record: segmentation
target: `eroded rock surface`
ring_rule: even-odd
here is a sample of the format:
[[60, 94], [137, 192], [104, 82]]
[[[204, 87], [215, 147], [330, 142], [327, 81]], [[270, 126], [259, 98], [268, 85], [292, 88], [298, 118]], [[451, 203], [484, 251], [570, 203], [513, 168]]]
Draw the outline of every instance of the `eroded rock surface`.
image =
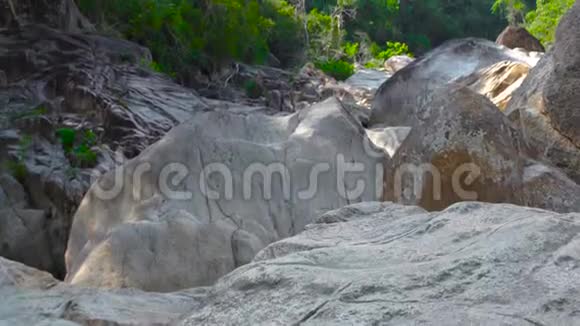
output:
[[[89, 191], [75, 216], [67, 251], [67, 281], [73, 284], [103, 287], [134, 287], [152, 291], [168, 291], [195, 286], [211, 284], [221, 276], [250, 261], [258, 251], [274, 241], [294, 235], [320, 213], [355, 202], [381, 197], [383, 179], [375, 177], [382, 173], [380, 150], [366, 152], [372, 145], [360, 123], [334, 98], [291, 115], [273, 116], [216, 111], [197, 114], [190, 121], [179, 126], [135, 159], [124, 165], [121, 171], [122, 188], [119, 194], [110, 199], [103, 198], [99, 186], [109, 190], [115, 183], [115, 173], [111, 172]], [[358, 172], [341, 173], [341, 169], [350, 168], [343, 164], [359, 163]], [[182, 171], [179, 179], [163, 177], [169, 169]], [[184, 194], [176, 194], [171, 191], [188, 192]]]
[[411, 130], [386, 169], [385, 176], [386, 187], [385, 196], [386, 200], [421, 206], [429, 210], [441, 210], [456, 202], [468, 200], [476, 200], [488, 202], [508, 202], [521, 204], [520, 191], [522, 184], [523, 165], [526, 156], [525, 149], [516, 131], [502, 113], [486, 98], [464, 87], [442, 87], [430, 93], [423, 94], [419, 100], [424, 104], [415, 111], [418, 122], [417, 126]]
[[580, 182], [580, 127], [580, 101], [578, 97], [580, 90], [580, 81], [577, 72], [580, 67], [580, 37], [577, 32], [580, 27], [580, 4], [576, 3], [562, 19], [556, 34], [556, 40], [552, 48], [549, 52], [530, 73], [519, 89], [515, 93], [507, 108], [506, 112], [515, 123], [521, 126], [529, 142], [543, 154], [544, 158], [565, 171], [576, 182]]
[[397, 325], [575, 325], [580, 319], [578, 313], [580, 282], [580, 254], [577, 247], [580, 242], [580, 216], [576, 214], [562, 215], [546, 211], [513, 206], [476, 203], [460, 203], [438, 213], [426, 213], [419, 208], [397, 206], [389, 203], [362, 203], [325, 214], [299, 235], [273, 244], [262, 251], [253, 263], [238, 269], [220, 280], [213, 289], [204, 307], [191, 313], [180, 325], [356, 325], [390, 324]]
[[[23, 262], [47, 270], [59, 277], [65, 277], [64, 253], [74, 212], [91, 183], [92, 175], [105, 172], [128, 157], [135, 156], [177, 124], [190, 118], [194, 112], [205, 109], [209, 106], [192, 91], [179, 86], [169, 79], [146, 68], [150, 55], [148, 50], [126, 41], [111, 39], [95, 35], [63, 33], [43, 26], [27, 25], [21, 28], [0, 30], [0, 70], [6, 82], [0, 89], [0, 171], [14, 175], [23, 186], [27, 203], [21, 207], [23, 215], [8, 206], [11, 217], [20, 215], [26, 217], [20, 230], [15, 230], [17, 223], [6, 217], [13, 229], [10, 250], [0, 249], [1, 253], [10, 252], [9, 257], [16, 259], [22, 255], [28, 256]], [[76, 139], [73, 149], [67, 153], [57, 131], [63, 128], [68, 129]], [[86, 146], [84, 154], [94, 155], [94, 161], [82, 162], [74, 151], [80, 145]], [[13, 254], [16, 248], [41, 248], [35, 262], [32, 254]], [[88, 133], [93, 136], [91, 143], [81, 140]], [[32, 239], [25, 237], [31, 229], [35, 235]], [[40, 236], [42, 241], [32, 241]]]
[[467, 87], [487, 97], [501, 110], [505, 110], [509, 101], [510, 101], [514, 92], [519, 88], [530, 71], [531, 67], [525, 63], [517, 62], [503, 61], [480, 70], [466, 77], [457, 80], [458, 83]]

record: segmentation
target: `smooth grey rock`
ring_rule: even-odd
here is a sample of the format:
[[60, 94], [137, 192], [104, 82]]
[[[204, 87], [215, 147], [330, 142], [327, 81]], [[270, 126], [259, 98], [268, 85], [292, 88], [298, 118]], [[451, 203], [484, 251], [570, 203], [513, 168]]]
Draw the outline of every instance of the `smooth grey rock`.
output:
[[170, 325], [186, 312], [198, 309], [207, 291], [202, 288], [168, 294], [148, 293], [136, 290], [118, 290], [112, 291], [72, 287], [57, 281], [49, 274], [0, 257], [0, 295], [2, 299], [0, 306], [0, 325], [60, 325], [64, 326], [79, 325], [104, 325], [127, 326], [138, 325], [155, 326]]
[[577, 307], [580, 303], [580, 214], [561, 214], [509, 205], [487, 204], [468, 202], [454, 205], [442, 212], [426, 213], [420, 209], [384, 203], [361, 203], [327, 214], [297, 236], [271, 244], [259, 254], [255, 262], [239, 268], [223, 278], [213, 287], [204, 306], [191, 312], [179, 325], [440, 325], [576, 325], [580, 320]]
[[59, 260], [55, 260], [53, 255], [48, 231], [46, 228], [49, 222], [46, 212], [42, 210], [24, 209], [12, 207], [0, 209], [0, 255], [9, 259], [18, 261], [39, 269], [50, 271], [55, 270]]
[[5, 173], [0, 175], [0, 209], [5, 208], [25, 208], [28, 204], [28, 199], [23, 187], [14, 177]]
[[[223, 111], [203, 112], [176, 128], [120, 170], [123, 183], [119, 194], [111, 199], [104, 199], [100, 194], [99, 185], [108, 190], [113, 186], [115, 173], [111, 171], [95, 184], [84, 198], [75, 216], [67, 251], [67, 281], [72, 284], [102, 287], [132, 287], [153, 291], [169, 291], [195, 286], [208, 285], [235, 268], [249, 262], [256, 253], [270, 243], [296, 234], [322, 212], [360, 201], [376, 200], [382, 196], [382, 162], [384, 154], [373, 146], [359, 122], [334, 98], [293, 114], [275, 117], [258, 114], [236, 114]], [[185, 178], [161, 179], [162, 171], [171, 164], [183, 170]], [[207, 169], [216, 163], [231, 172], [232, 192], [227, 196], [228, 183], [220, 173]], [[364, 171], [344, 173], [344, 180], [339, 167], [342, 161], [361, 165]], [[266, 165], [273, 168], [271, 184], [263, 177], [251, 172], [254, 168], [269, 175]], [[188, 191], [181, 200], [162, 187], [167, 184], [173, 191]], [[205, 197], [206, 189], [217, 192]], [[138, 171], [146, 171], [139, 179]], [[364, 187], [356, 191], [360, 182]], [[208, 180], [206, 185], [199, 181]]]
[[386, 72], [377, 70], [369, 69], [360, 69], [353, 75], [346, 80], [344, 83], [355, 88], [367, 89], [368, 90], [374, 92], [392, 75]]

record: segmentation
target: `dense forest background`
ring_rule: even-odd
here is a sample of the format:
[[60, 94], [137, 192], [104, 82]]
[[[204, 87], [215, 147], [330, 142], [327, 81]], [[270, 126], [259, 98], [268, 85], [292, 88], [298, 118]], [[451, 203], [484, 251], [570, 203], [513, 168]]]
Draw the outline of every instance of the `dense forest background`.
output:
[[561, 16], [573, 4], [573, 0], [302, 0], [77, 0], [82, 11], [97, 25], [101, 32], [115, 34], [137, 42], [151, 49], [155, 61], [147, 63], [153, 69], [166, 73], [185, 83], [192, 70], [212, 71], [231, 61], [276, 65], [285, 68], [297, 67], [309, 61], [339, 79], [349, 77], [357, 63], [370, 67], [381, 65], [385, 59], [397, 54], [419, 55], [449, 39], [471, 36], [494, 39], [507, 24], [524, 25], [548, 47], [553, 40], [555, 28]]

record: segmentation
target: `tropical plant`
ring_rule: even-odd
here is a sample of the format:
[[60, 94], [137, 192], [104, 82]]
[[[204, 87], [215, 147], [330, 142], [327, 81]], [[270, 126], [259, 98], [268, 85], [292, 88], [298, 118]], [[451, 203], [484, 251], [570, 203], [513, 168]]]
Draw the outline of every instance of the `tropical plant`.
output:
[[545, 45], [548, 46], [554, 41], [555, 36], [555, 32], [561, 18], [568, 10], [574, 4], [575, 0], [537, 0], [537, 8], [526, 15], [526, 20], [527, 22], [526, 26], [529, 31]]
[[71, 164], [75, 166], [94, 166], [97, 161], [97, 153], [92, 150], [92, 147], [96, 145], [96, 136], [94, 132], [90, 130], [86, 130], [80, 133], [76, 130], [71, 128], [60, 128], [55, 132], [60, 140], [63, 150], [71, 159]]
[[349, 77], [354, 74], [355, 70], [354, 66], [352, 63], [342, 60], [331, 59], [329, 60], [316, 62], [315, 66], [330, 76], [331, 76], [337, 80], [345, 80]]

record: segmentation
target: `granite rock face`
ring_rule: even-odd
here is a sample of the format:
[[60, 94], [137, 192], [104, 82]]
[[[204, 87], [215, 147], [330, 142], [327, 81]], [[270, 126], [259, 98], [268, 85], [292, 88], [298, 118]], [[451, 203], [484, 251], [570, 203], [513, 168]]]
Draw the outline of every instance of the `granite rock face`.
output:
[[[190, 118], [193, 113], [207, 108], [208, 104], [192, 91], [177, 85], [167, 77], [150, 71], [141, 63], [151, 59], [149, 51], [133, 43], [95, 35], [66, 33], [43, 26], [28, 24], [19, 28], [0, 30], [0, 70], [5, 82], [0, 87], [0, 173], [14, 175], [26, 195], [25, 203], [15, 208], [26, 209], [21, 214], [7, 205], [8, 213], [1, 218], [13, 228], [10, 248], [0, 248], [0, 253], [50, 272], [59, 277], [65, 276], [64, 254], [73, 215], [94, 177], [105, 172], [129, 157], [135, 156], [177, 124]], [[65, 130], [75, 138], [72, 150], [66, 151], [59, 130]], [[33, 254], [14, 254], [22, 248], [40, 248], [36, 262]], [[95, 157], [83, 162], [74, 151], [84, 145], [84, 153]], [[22, 227], [12, 220], [19, 215], [26, 219]], [[27, 255], [26, 259], [19, 260], [20, 255]], [[32, 231], [35, 236], [25, 236]]]
[[506, 61], [521, 62], [533, 66], [539, 60], [525, 53], [504, 48], [486, 40], [470, 38], [469, 39], [451, 40], [431, 51], [421, 58], [414, 61], [396, 73], [380, 87], [374, 99], [369, 125], [374, 126], [380, 125], [387, 126], [414, 126], [416, 122], [416, 110], [421, 104], [421, 95], [434, 89], [454, 82], [458, 79], [465, 77], [499, 62]]
[[419, 208], [398, 206], [388, 203], [362, 203], [325, 214], [299, 235], [270, 245], [259, 254], [253, 263], [240, 268], [223, 278], [211, 289], [208, 300], [200, 310], [193, 311], [180, 325], [364, 325], [381, 324], [404, 325], [574, 325], [579, 322], [580, 260], [580, 214], [561, 214], [503, 204], [499, 205], [468, 202], [454, 205], [441, 212], [427, 213]]
[[[103, 287], [133, 287], [153, 291], [166, 291], [211, 284], [221, 276], [250, 261], [256, 253], [270, 243], [296, 234], [322, 212], [356, 202], [374, 200], [381, 198], [382, 186], [382, 152], [375, 148], [358, 121], [334, 98], [291, 115], [271, 116], [253, 113], [233, 113], [219, 110], [197, 114], [194, 118], [176, 128], [136, 158], [102, 178], [86, 195], [75, 216], [67, 251], [67, 281], [73, 284]], [[115, 196], [105, 197], [102, 189], [112, 189], [115, 184], [123, 186]]]
[[527, 141], [539, 150], [547, 161], [562, 169], [576, 182], [580, 182], [580, 132], [578, 126], [580, 122], [580, 101], [578, 97], [580, 90], [580, 81], [577, 72], [580, 67], [580, 37], [577, 32], [580, 27], [580, 5], [577, 1], [562, 19], [557, 30], [555, 43], [551, 49], [530, 73], [521, 86], [514, 94], [507, 107], [506, 114], [519, 125], [527, 137]]
[[429, 93], [423, 94], [419, 100], [425, 104], [416, 109], [417, 127], [413, 128], [387, 166], [385, 173], [385, 200], [424, 207], [429, 210], [441, 210], [456, 202], [470, 200], [489, 202], [506, 202], [522, 204], [521, 196], [523, 171], [526, 155], [526, 151], [516, 130], [511, 125], [508, 119], [486, 98], [464, 87], [442, 87]]

